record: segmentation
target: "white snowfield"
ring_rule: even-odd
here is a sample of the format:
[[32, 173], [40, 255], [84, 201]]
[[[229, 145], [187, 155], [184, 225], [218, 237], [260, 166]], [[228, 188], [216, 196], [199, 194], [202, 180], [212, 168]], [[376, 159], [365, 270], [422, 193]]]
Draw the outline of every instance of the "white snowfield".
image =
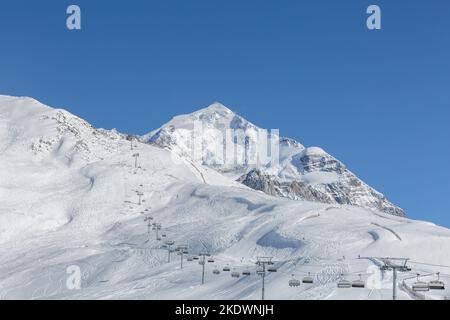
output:
[[[392, 295], [392, 271], [379, 272], [380, 260], [368, 257], [407, 257], [412, 271], [399, 273], [398, 299], [443, 299], [449, 295], [448, 288], [420, 293], [411, 292], [415, 274], [432, 274], [420, 280], [435, 280], [433, 273], [441, 272], [440, 278], [450, 286], [450, 254], [450, 230], [427, 222], [415, 221], [359, 207], [325, 204], [276, 198], [251, 189], [211, 169], [176, 156], [168, 151], [136, 141], [131, 143], [120, 133], [95, 128], [64, 110], [52, 109], [32, 99], [0, 96], [0, 299], [261, 299], [261, 276], [256, 274], [256, 257], [271, 256], [277, 271], [266, 275], [266, 299], [390, 299]], [[162, 245], [169, 239], [175, 241], [175, 245], [188, 245], [189, 254], [184, 256], [183, 270], [180, 267], [180, 256], [173, 252], [168, 263], [168, 252]], [[197, 260], [187, 261], [187, 257], [208, 251], [215, 262], [205, 264], [205, 283], [201, 285], [202, 267]], [[337, 282], [343, 278], [352, 281], [360, 278], [366, 282], [366, 288], [337, 289]], [[71, 284], [71, 266], [81, 270], [81, 287], [75, 290]], [[302, 280], [310, 272], [314, 283], [291, 287], [287, 283], [293, 278]], [[150, 216], [162, 226], [157, 240], [156, 232], [148, 229], [145, 218]], [[139, 152], [137, 169], [133, 156]], [[231, 277], [232, 272], [239, 272], [240, 278]], [[137, 194], [140, 190], [143, 194], [141, 204]], [[230, 266], [230, 272], [222, 271], [225, 266]], [[216, 268], [221, 274], [212, 274]]]

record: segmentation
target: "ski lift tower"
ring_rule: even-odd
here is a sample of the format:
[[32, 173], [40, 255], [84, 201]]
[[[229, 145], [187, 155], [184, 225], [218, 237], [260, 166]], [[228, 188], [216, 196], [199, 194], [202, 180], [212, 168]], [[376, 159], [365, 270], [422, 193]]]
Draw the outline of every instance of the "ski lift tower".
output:
[[135, 168], [137, 168], [137, 162], [140, 155], [138, 154], [140, 153], [134, 153], [133, 156], [135, 159]]
[[168, 263], [170, 263], [170, 258], [171, 252], [175, 251], [172, 248], [172, 247], [175, 243], [175, 241], [170, 240], [166, 240], [168, 241], [165, 241], [165, 247], [168, 251]]
[[130, 150], [133, 150], [133, 144], [134, 136], [130, 135], [129, 134], [126, 138], [129, 142], [130, 140]]
[[198, 255], [202, 257], [200, 261], [198, 263], [202, 265], [202, 284], [204, 284], [205, 276], [204, 278], [205, 272], [206, 257], [209, 257], [210, 255], [210, 254], [206, 252], [202, 252]]
[[138, 203], [138, 205], [141, 205], [142, 201], [142, 196], [145, 194], [141, 191], [138, 191], [136, 192], [139, 198]]
[[408, 263], [409, 258], [392, 258], [386, 257], [388, 258], [374, 258], [383, 262], [384, 265], [380, 268], [383, 271], [388, 271], [392, 270], [393, 272], [393, 300], [397, 300], [397, 272], [407, 272], [411, 271], [411, 268], [407, 266], [407, 261]]
[[261, 268], [256, 272], [262, 276], [262, 292], [261, 299], [264, 300], [265, 296], [265, 282], [266, 270], [266, 266], [270, 266], [274, 264], [272, 261], [273, 258], [271, 257], [257, 257], [257, 260], [256, 264]]
[[154, 217], [148, 216], [144, 218], [144, 221], [149, 223], [147, 224], [148, 228], [148, 235], [150, 235], [150, 231], [152, 226], [151, 220], [152, 222], [153, 218]]
[[181, 266], [180, 264], [181, 270], [183, 267], [183, 256], [186, 254], [188, 254], [188, 246], [186, 245], [178, 245], [175, 251], [177, 251], [177, 255], [180, 255], [181, 259]]
[[157, 242], [159, 240], [161, 240], [159, 236], [159, 229], [160, 231], [162, 227], [161, 224], [155, 223], [151, 224], [153, 225], [153, 230], [157, 231], [156, 232], [156, 238]]

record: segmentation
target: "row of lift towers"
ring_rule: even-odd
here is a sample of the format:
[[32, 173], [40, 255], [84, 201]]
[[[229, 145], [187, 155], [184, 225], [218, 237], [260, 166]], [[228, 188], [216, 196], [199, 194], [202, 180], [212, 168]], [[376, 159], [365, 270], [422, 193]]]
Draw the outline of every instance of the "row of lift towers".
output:
[[[380, 268], [381, 271], [393, 271], [392, 297], [395, 301], [397, 298], [397, 280], [398, 272], [411, 272], [412, 269], [407, 265], [409, 258], [393, 258], [387, 257], [383, 258], [377, 257], [363, 257], [366, 259], [381, 261], [383, 265]], [[265, 300], [265, 280], [267, 273], [277, 272], [277, 268], [274, 266], [273, 257], [257, 257], [256, 265], [258, 266], [256, 274], [262, 277], [261, 300]], [[416, 274], [416, 282], [413, 283], [412, 288], [413, 292], [422, 292], [432, 290], [445, 290], [445, 283], [440, 280], [440, 273], [437, 272], [437, 279], [429, 282], [421, 281], [420, 274]], [[180, 267], [183, 268], [183, 264], [184, 256], [189, 254], [188, 245], [177, 245], [175, 248], [175, 241], [166, 239], [162, 248], [168, 251], [168, 262], [170, 263], [172, 253], [176, 252], [180, 257]], [[187, 257], [188, 262], [196, 260], [202, 267], [202, 272], [201, 283], [205, 284], [205, 267], [206, 263], [214, 263], [215, 261], [208, 252], [201, 252], [197, 255], [192, 255]], [[150, 236], [150, 230], [154, 230], [156, 234], [156, 240], [160, 241], [168, 236], [162, 231], [162, 225], [153, 221], [153, 217], [148, 216], [143, 220], [147, 222], [148, 232]], [[337, 287], [341, 289], [358, 288], [365, 288], [365, 283], [362, 279], [360, 274], [358, 280], [351, 281], [346, 279], [341, 275], [342, 279], [338, 281]], [[294, 274], [288, 282], [289, 287], [298, 287], [302, 284], [314, 284], [314, 279], [308, 271], [308, 275], [302, 278], [302, 280], [296, 279]], [[222, 268], [222, 272], [230, 272], [233, 278], [239, 278], [241, 274], [235, 270], [231, 271], [231, 267], [228, 265]], [[133, 157], [135, 160], [134, 166], [138, 169], [138, 163], [139, 153], [134, 153]], [[136, 191], [139, 198], [138, 205], [142, 204], [143, 191]], [[211, 271], [215, 275], [219, 275], [221, 272], [217, 266]], [[252, 271], [244, 269], [242, 276], [250, 276]], [[133, 143], [131, 140], [131, 148], [133, 151]], [[428, 273], [426, 276], [433, 275]]]
[[[179, 245], [175, 246], [175, 241], [166, 239], [163, 244], [162, 248], [168, 251], [168, 262], [170, 263], [172, 253], [176, 253], [180, 258], [180, 267], [183, 268], [184, 256], [187, 256], [187, 262], [197, 261], [202, 267], [202, 272], [201, 283], [205, 284], [205, 264], [216, 262], [209, 252], [201, 252], [197, 255], [189, 255], [188, 245]], [[398, 273], [409, 272], [413, 270], [407, 265], [409, 258], [371, 257], [358, 257], [361, 259], [377, 260], [382, 262], [380, 270], [384, 272], [389, 271], [393, 272], [392, 296], [393, 300], [397, 300], [397, 285]], [[274, 266], [273, 257], [257, 257], [256, 265], [259, 267], [255, 273], [262, 277], [261, 300], [265, 300], [265, 278], [268, 273], [277, 272], [277, 268]], [[445, 290], [445, 283], [440, 280], [440, 273], [436, 273], [438, 279], [429, 282], [421, 281], [420, 274], [416, 274], [417, 281], [413, 283], [412, 288], [413, 292], [422, 292], [432, 290]], [[163, 226], [159, 223], [153, 222], [153, 217], [148, 216], [143, 219], [147, 223], [149, 237], [151, 230], [155, 231], [157, 242], [167, 238], [167, 233], [161, 231]], [[341, 275], [342, 279], [338, 281], [337, 286], [339, 289], [360, 288], [365, 288], [365, 283], [359, 274], [359, 279], [352, 281], [346, 279]], [[307, 276], [303, 277], [302, 280], [296, 279], [294, 274], [288, 282], [289, 287], [298, 287], [302, 284], [314, 284], [314, 278], [309, 271]], [[239, 278], [241, 273], [232, 269], [228, 264], [222, 268], [222, 272], [230, 272], [232, 278]], [[221, 270], [216, 266], [212, 272], [215, 276], [221, 274]], [[242, 272], [242, 276], [249, 276], [253, 273], [247, 269]], [[142, 194], [138, 193], [139, 199], [141, 199]], [[426, 276], [433, 275], [428, 273]]]
[[[201, 283], [205, 284], [205, 265], [208, 263], [215, 263], [214, 258], [207, 252], [201, 252], [197, 255], [189, 255], [188, 245], [179, 245], [174, 247], [175, 242], [171, 240], [166, 240], [163, 246], [164, 249], [168, 250], [168, 262], [170, 262], [170, 256], [172, 252], [176, 252], [180, 257], [181, 268], [183, 268], [183, 256], [187, 255], [187, 262], [197, 261], [202, 267], [202, 272]], [[397, 286], [398, 273], [410, 272], [413, 270], [407, 265], [409, 258], [373, 257], [358, 257], [361, 259], [377, 260], [383, 263], [380, 269], [382, 272], [393, 271], [392, 299], [397, 300]], [[265, 300], [265, 278], [268, 273], [277, 272], [277, 268], [274, 266], [273, 257], [257, 257], [256, 265], [259, 266], [255, 273], [260, 276], [262, 281], [261, 294], [261, 299]], [[440, 273], [437, 272], [437, 279], [429, 282], [421, 281], [420, 274], [416, 274], [417, 281], [413, 283], [412, 288], [413, 292], [422, 292], [432, 290], [445, 290], [445, 283], [440, 280]], [[341, 275], [342, 279], [338, 281], [337, 286], [339, 289], [360, 288], [365, 288], [366, 285], [359, 273], [359, 279], [352, 281], [346, 279]], [[291, 279], [287, 282], [290, 287], [298, 287], [302, 284], [314, 284], [314, 278], [309, 271], [308, 275], [299, 280], [293, 274]], [[151, 223], [152, 217], [148, 217], [144, 219], [149, 222], [149, 227], [148, 232], [151, 229], [156, 231], [156, 240], [162, 240], [158, 233], [161, 228], [161, 224]], [[241, 273], [232, 269], [228, 264], [222, 268], [222, 272], [230, 272], [232, 278], [239, 278]], [[221, 270], [216, 266], [212, 272], [215, 276], [221, 274]], [[253, 273], [247, 269], [242, 272], [242, 276], [249, 276]], [[429, 274], [425, 276], [434, 275], [435, 274]], [[161, 234], [166, 237], [165, 233]]]

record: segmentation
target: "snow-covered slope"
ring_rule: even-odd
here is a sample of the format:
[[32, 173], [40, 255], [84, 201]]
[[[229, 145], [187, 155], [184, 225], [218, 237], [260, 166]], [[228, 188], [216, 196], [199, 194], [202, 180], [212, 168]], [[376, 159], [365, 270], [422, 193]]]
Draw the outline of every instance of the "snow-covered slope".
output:
[[[401, 299], [418, 298], [409, 293], [413, 274], [442, 271], [441, 279], [448, 281], [448, 269], [432, 265], [449, 265], [450, 230], [426, 222], [416, 221], [360, 207], [283, 199], [253, 190], [204, 166], [183, 159], [168, 151], [145, 143], [135, 142], [133, 149], [125, 136], [114, 131], [96, 129], [66, 111], [49, 108], [31, 99], [0, 96], [0, 299], [24, 298], [77, 299], [95, 298], [166, 299], [259, 299], [261, 286], [255, 263], [258, 256], [272, 256], [278, 271], [266, 277], [266, 299], [389, 299], [391, 292], [391, 272], [376, 273], [379, 260], [365, 257], [401, 256], [411, 258], [411, 272], [399, 274], [400, 283], [405, 282], [399, 293]], [[184, 268], [180, 269], [180, 257], [172, 253], [171, 263], [167, 262], [168, 251], [162, 246], [166, 238], [189, 246], [190, 255], [206, 251], [212, 254], [215, 262], [206, 264], [205, 284], [201, 285], [201, 267], [196, 260], [189, 262], [184, 259]], [[359, 273], [364, 280], [377, 283], [373, 289], [337, 289], [336, 283], [342, 278], [356, 280]], [[66, 272], [70, 266], [80, 267], [82, 278], [80, 290], [71, 290], [66, 284], [71, 275]], [[300, 279], [309, 273], [314, 277], [314, 283], [292, 288], [287, 285], [293, 274]], [[150, 217], [163, 226], [157, 241], [155, 231], [149, 230], [143, 218]], [[424, 297], [442, 299], [449, 291], [426, 292]], [[236, 279], [221, 269], [228, 265], [242, 276]], [[137, 169], [132, 156], [136, 152], [140, 155]], [[141, 205], [136, 191], [143, 192]], [[244, 270], [251, 271], [249, 276], [241, 275]], [[211, 273], [216, 268], [222, 272], [218, 275]]]
[[[384, 195], [375, 190], [355, 176], [345, 165], [318, 147], [312, 147], [306, 148], [295, 140], [287, 138], [279, 138], [279, 161], [263, 161], [259, 163], [252, 163], [248, 161], [251, 146], [261, 144], [258, 133], [262, 130], [219, 103], [215, 103], [208, 107], [187, 115], [177, 116], [159, 129], [144, 136], [143, 140], [155, 145], [168, 149], [178, 154], [215, 169], [232, 177], [252, 188], [273, 195], [298, 200], [308, 200], [338, 204], [349, 204], [382, 211], [393, 215], [404, 216], [404, 211], [387, 200]], [[231, 140], [238, 159], [243, 159], [243, 161], [226, 161], [226, 153], [223, 142], [226, 136], [226, 131], [232, 129], [236, 133]]]

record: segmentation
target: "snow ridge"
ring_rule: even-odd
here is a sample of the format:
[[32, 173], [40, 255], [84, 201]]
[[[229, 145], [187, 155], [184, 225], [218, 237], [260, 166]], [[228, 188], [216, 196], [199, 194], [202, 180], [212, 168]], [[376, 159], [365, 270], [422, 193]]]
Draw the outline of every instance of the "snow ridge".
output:
[[[250, 165], [246, 163], [234, 164], [220, 162], [223, 158], [223, 148], [217, 142], [223, 139], [214, 132], [220, 132], [228, 129], [241, 130], [246, 137], [233, 142], [238, 154], [245, 154], [249, 151], [247, 141], [255, 142], [259, 128], [221, 104], [216, 103], [187, 115], [177, 116], [160, 128], [142, 137], [143, 141], [169, 150], [221, 172], [254, 189], [259, 190], [271, 195], [297, 200], [306, 200], [340, 204], [348, 204], [381, 211], [398, 216], [405, 216], [404, 211], [387, 200], [384, 195], [363, 182], [342, 163], [318, 147], [305, 147], [294, 139], [279, 137], [279, 162], [274, 165], [270, 163], [264, 163], [260, 165]], [[203, 149], [203, 153], [200, 159], [192, 157], [192, 149]], [[196, 123], [201, 123], [204, 129], [200, 131], [193, 129]], [[216, 129], [212, 131], [207, 129]]]

